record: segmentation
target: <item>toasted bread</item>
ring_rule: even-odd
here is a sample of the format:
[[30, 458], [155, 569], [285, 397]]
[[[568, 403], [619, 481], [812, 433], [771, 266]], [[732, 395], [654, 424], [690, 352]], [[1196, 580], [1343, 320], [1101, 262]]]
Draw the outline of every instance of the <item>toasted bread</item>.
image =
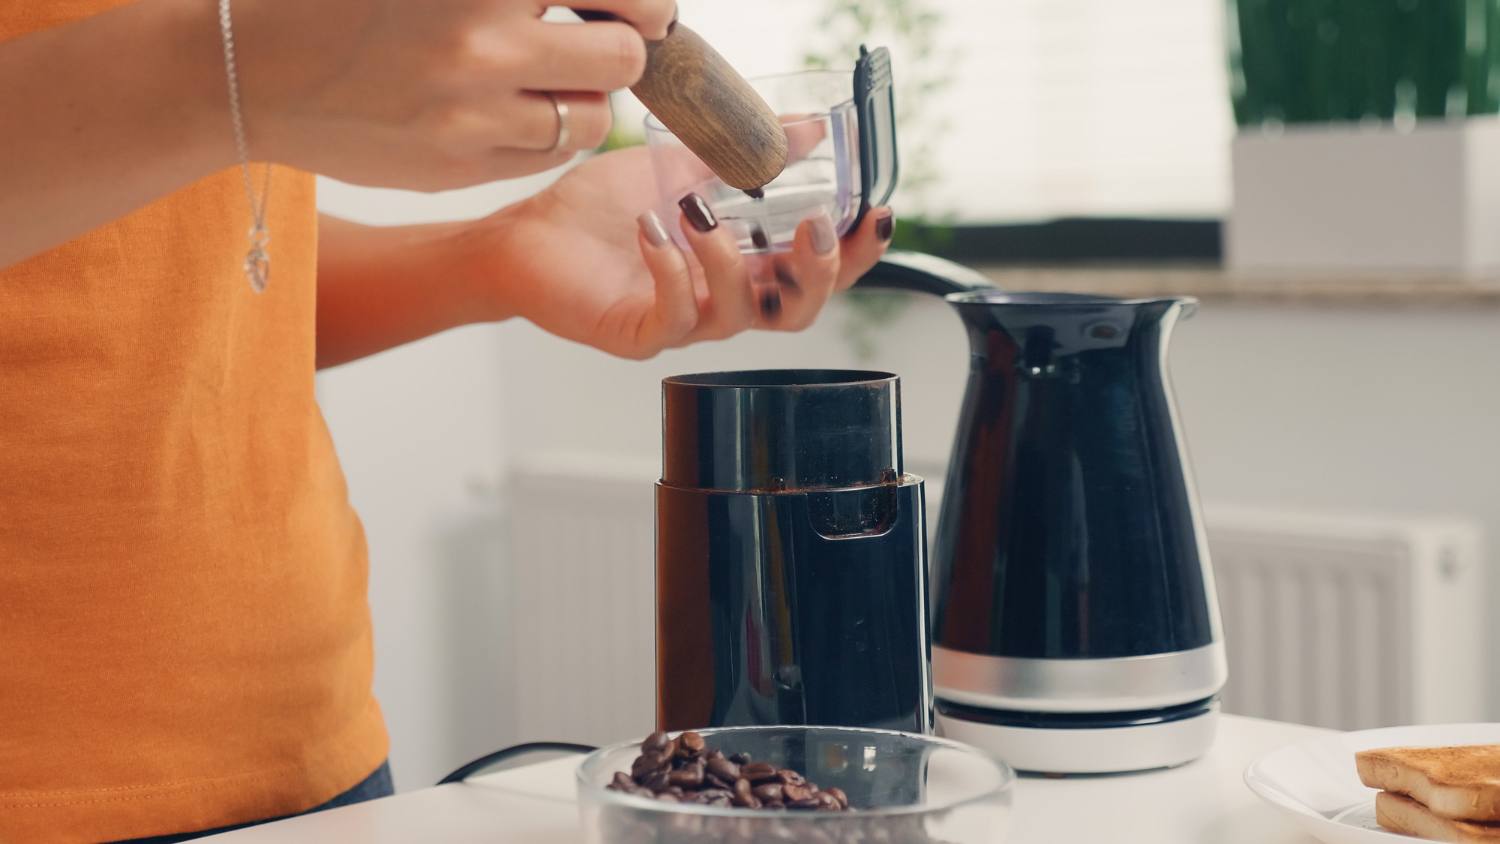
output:
[[1381, 792], [1376, 795], [1376, 817], [1380, 826], [1395, 832], [1416, 836], [1427, 840], [1460, 844], [1494, 844], [1500, 841], [1500, 824], [1489, 824], [1449, 819], [1434, 814], [1421, 804], [1406, 796], [1389, 792]]
[[1410, 796], [1435, 815], [1450, 819], [1500, 823], [1500, 745], [1464, 746], [1426, 748], [1402, 747], [1367, 750], [1356, 754], [1356, 767], [1361, 781], [1367, 786]]

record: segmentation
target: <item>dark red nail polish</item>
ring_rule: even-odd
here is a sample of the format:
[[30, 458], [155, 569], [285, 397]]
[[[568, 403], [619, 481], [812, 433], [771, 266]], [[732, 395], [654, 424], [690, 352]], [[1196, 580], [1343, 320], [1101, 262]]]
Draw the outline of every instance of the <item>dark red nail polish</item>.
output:
[[794, 289], [799, 288], [799, 283], [789, 270], [777, 263], [774, 269], [774, 274], [778, 282], [782, 285], [789, 288]]
[[701, 233], [706, 233], [716, 228], [718, 223], [712, 211], [706, 202], [697, 193], [689, 193], [677, 203], [694, 229]]
[[765, 231], [758, 225], [752, 225], [750, 235], [752, 243], [757, 249], [765, 250], [770, 247], [769, 239]]
[[777, 317], [781, 311], [782, 307], [782, 301], [780, 293], [778, 289], [773, 287], [767, 289], [761, 294], [760, 303], [763, 315], [768, 319], [773, 319]]
[[875, 225], [875, 232], [879, 240], [886, 243], [892, 239], [894, 230], [894, 215], [888, 214], [877, 219]]

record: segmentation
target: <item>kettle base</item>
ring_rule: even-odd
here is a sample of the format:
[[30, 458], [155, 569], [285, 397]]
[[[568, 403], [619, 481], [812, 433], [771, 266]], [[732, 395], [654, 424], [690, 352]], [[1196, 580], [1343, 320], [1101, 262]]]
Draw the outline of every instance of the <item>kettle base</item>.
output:
[[1179, 766], [1203, 755], [1213, 745], [1220, 707], [1216, 697], [1182, 707], [1173, 707], [1154, 718], [1148, 713], [1129, 713], [1129, 723], [1122, 723], [1118, 713], [1097, 713], [1096, 718], [1084, 719], [1073, 713], [1050, 724], [1045, 714], [1035, 713], [1019, 718], [1007, 718], [1006, 714], [940, 702], [936, 721], [938, 734], [991, 752], [1018, 771], [1048, 774], [1099, 774], [1133, 772]]

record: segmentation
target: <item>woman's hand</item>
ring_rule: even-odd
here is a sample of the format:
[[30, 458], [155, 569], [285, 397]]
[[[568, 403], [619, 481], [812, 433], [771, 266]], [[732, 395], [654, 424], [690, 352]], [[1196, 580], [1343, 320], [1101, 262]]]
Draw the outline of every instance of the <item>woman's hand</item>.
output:
[[[614, 13], [622, 22], [563, 23], [540, 20], [549, 3], [538, 0], [319, 0], [315, 2], [240, 0], [234, 4], [236, 43], [252, 155], [355, 183], [424, 190], [462, 187], [546, 170], [603, 141], [611, 125], [606, 93], [633, 85], [645, 68], [645, 39], [662, 39], [675, 14], [675, 0], [588, 0], [586, 8]], [[559, 136], [559, 119], [549, 94], [568, 108], [569, 141], [562, 149], [552, 149]]]
[[[832, 293], [850, 286], [885, 252], [894, 225], [890, 209], [875, 209], [840, 243], [827, 216], [802, 222], [791, 252], [775, 257], [741, 255], [733, 237], [688, 203], [676, 219], [660, 220], [650, 210], [658, 194], [647, 149], [635, 148], [603, 154], [578, 166], [547, 190], [476, 225], [461, 265], [470, 284], [492, 296], [491, 310], [498, 316], [520, 315], [552, 333], [626, 358], [645, 359], [669, 348], [731, 336], [747, 329], [798, 330], [810, 326]], [[676, 248], [663, 227], [680, 226], [692, 248], [690, 254]]]

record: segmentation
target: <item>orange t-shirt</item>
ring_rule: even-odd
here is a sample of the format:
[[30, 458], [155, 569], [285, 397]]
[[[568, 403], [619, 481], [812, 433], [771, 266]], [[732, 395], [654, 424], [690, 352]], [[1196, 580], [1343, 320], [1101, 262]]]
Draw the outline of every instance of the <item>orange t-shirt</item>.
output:
[[[278, 167], [270, 189], [271, 279], [267, 293], [254, 294], [241, 272], [250, 213], [237, 169], [213, 175], [61, 247], [0, 271], [0, 842], [116, 840], [210, 828], [308, 809], [351, 787], [373, 771], [387, 754], [386, 734], [373, 693], [365, 543], [314, 394], [316, 214], [312, 176]], [[120, 0], [32, 0], [0, 4], [0, 40], [120, 5]]]

